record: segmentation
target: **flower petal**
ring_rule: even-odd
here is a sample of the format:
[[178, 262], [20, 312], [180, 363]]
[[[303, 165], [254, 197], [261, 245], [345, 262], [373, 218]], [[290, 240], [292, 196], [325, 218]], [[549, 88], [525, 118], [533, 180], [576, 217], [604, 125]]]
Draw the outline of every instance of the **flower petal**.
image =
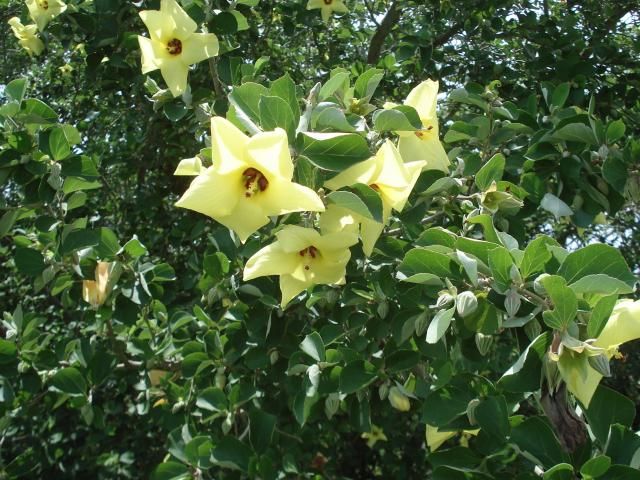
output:
[[211, 167], [203, 174], [199, 175], [192, 181], [191, 185], [176, 204], [176, 206], [196, 211], [219, 221], [219, 218], [229, 216], [234, 210], [238, 202], [244, 195], [244, 190], [240, 181], [236, 181], [239, 175], [222, 175]]
[[238, 236], [241, 242], [244, 243], [250, 235], [269, 222], [269, 218], [265, 215], [262, 207], [256, 198], [246, 198], [242, 196], [237, 203], [235, 208], [231, 214], [227, 216], [216, 218], [217, 221], [235, 232]]
[[165, 13], [157, 10], [146, 10], [139, 12], [139, 15], [149, 32], [151, 39], [162, 42], [166, 42], [172, 39], [175, 23], [171, 17]]
[[616, 346], [640, 338], [640, 301], [627, 300], [620, 301], [616, 304], [608, 321], [598, 338], [594, 343], [595, 346], [605, 348]]
[[324, 23], [328, 23], [332, 13], [332, 9], [330, 7], [324, 6], [321, 9], [321, 16]]
[[565, 382], [569, 391], [586, 407], [588, 407], [602, 376], [588, 365], [588, 356], [585, 354], [578, 354], [566, 349], [557, 362], [558, 369], [562, 378]]
[[322, 0], [309, 0], [307, 4], [307, 10], [313, 9], [322, 8], [324, 4], [324, 1]]
[[168, 15], [173, 21], [175, 25], [175, 34], [182, 39], [195, 31], [197, 27], [196, 23], [180, 6], [175, 0], [161, 0], [160, 12], [165, 15]]
[[212, 156], [214, 167], [221, 173], [225, 173], [231, 170], [236, 170], [247, 165], [247, 146], [249, 138], [234, 125], [223, 117], [213, 117], [211, 120], [211, 130]]
[[314, 229], [302, 227], [294, 225], [287, 225], [275, 234], [282, 248], [286, 252], [298, 252], [318, 242], [320, 238], [320, 234]]
[[243, 274], [243, 280], [247, 281], [262, 276], [279, 275], [288, 274], [294, 271], [300, 262], [300, 256], [296, 253], [288, 253], [283, 251], [277, 241], [263, 248], [253, 255], [246, 263]]
[[379, 174], [372, 180], [379, 186], [385, 185], [398, 188], [402, 188], [406, 187], [410, 180], [409, 173], [406, 168], [403, 159], [395, 146], [388, 140], [387, 140], [378, 151], [376, 155], [376, 160], [380, 166]]
[[281, 305], [284, 309], [288, 303], [300, 293], [308, 288], [311, 284], [294, 278], [290, 275], [281, 275], [280, 278], [280, 289], [282, 294]]
[[205, 173], [206, 169], [203, 168], [201, 160], [197, 157], [182, 159], [179, 164], [173, 174], [173, 175], [178, 176], [190, 176], [199, 175]]
[[165, 81], [173, 96], [176, 97], [182, 94], [186, 90], [188, 73], [188, 67], [177, 59], [167, 59], [162, 62], [160, 69]]
[[443, 444], [449, 439], [455, 437], [458, 432], [452, 431], [439, 431], [438, 428], [427, 424], [426, 427], [426, 442], [431, 452], [435, 451]]
[[158, 59], [153, 45], [153, 41], [150, 39], [142, 36], [138, 36], [138, 40], [141, 51], [142, 74], [146, 74], [159, 68]]
[[273, 176], [281, 177], [287, 180], [291, 180], [294, 169], [289, 150], [287, 134], [284, 130], [277, 127], [275, 131], [259, 133], [250, 138], [247, 145], [247, 149], [249, 156], [248, 163], [265, 173], [269, 173]]
[[368, 219], [362, 219], [361, 222], [360, 231], [363, 247], [363, 251], [366, 256], [371, 256], [375, 245], [384, 228], [384, 224]]
[[190, 65], [197, 63], [214, 56], [218, 54], [219, 48], [219, 44], [217, 36], [212, 33], [194, 33], [186, 39], [182, 41], [182, 50], [181, 59], [185, 64]]
[[440, 170], [448, 174], [450, 162], [442, 145], [437, 137], [433, 138], [421, 139], [414, 135], [400, 137], [398, 143], [398, 149], [405, 162], [416, 161], [426, 161], [426, 165], [423, 169], [429, 169]]
[[259, 195], [259, 199], [267, 215], [280, 215], [293, 212], [302, 211], [324, 211], [324, 204], [317, 194], [309, 188], [295, 183], [275, 179], [271, 179], [267, 189]]
[[422, 82], [412, 90], [405, 100], [404, 104], [415, 108], [418, 114], [421, 119], [436, 119], [436, 107], [438, 88], [439, 85], [437, 81], [432, 81], [430, 79]]
[[334, 0], [333, 4], [331, 6], [333, 11], [339, 13], [347, 13], [348, 9], [342, 0]]
[[320, 216], [319, 221], [320, 230], [324, 234], [344, 231], [350, 233], [357, 234], [359, 230], [359, 216], [356, 218], [355, 214], [349, 210], [338, 206], [334, 204], [330, 204]]
[[334, 190], [357, 183], [362, 183], [369, 185], [372, 179], [377, 177], [380, 168], [374, 156], [372, 158], [356, 164], [352, 166], [325, 182], [325, 187]]
[[400, 188], [392, 188], [380, 185], [380, 189], [383, 199], [383, 208], [387, 209], [383, 214], [385, 221], [389, 217], [391, 213], [390, 209], [392, 208], [398, 212], [402, 211], [407, 201], [409, 196], [415, 185], [426, 162], [420, 161], [405, 163], [405, 167], [408, 178], [406, 185]]

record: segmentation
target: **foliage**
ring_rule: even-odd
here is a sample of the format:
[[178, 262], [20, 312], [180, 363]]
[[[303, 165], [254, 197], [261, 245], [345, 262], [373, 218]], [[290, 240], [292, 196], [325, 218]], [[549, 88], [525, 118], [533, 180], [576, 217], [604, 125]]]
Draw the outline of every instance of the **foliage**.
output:
[[[0, 0], [3, 12], [0, 121], [0, 253], [4, 259], [0, 295], [4, 315], [0, 330], [0, 467], [3, 477], [140, 478], [415, 478], [538, 478], [638, 478], [637, 369], [633, 343], [619, 349], [630, 359], [624, 364], [616, 344], [597, 345], [608, 323], [621, 319], [619, 299], [634, 297], [639, 253], [635, 234], [639, 193], [638, 11], [634, 1], [490, 1], [428, 2], [367, 0], [346, 2], [349, 12], [331, 16], [327, 23], [303, 1], [182, 1], [188, 16], [219, 40], [219, 54], [193, 66], [185, 93], [174, 98], [159, 70], [142, 75], [138, 37], [147, 31], [137, 12], [160, 8], [160, 1], [71, 1], [39, 34], [47, 49], [33, 60], [21, 48], [6, 22], [14, 15], [29, 23], [28, 8], [19, 0]], [[255, 140], [276, 128], [289, 144], [278, 155], [291, 155], [296, 171], [277, 180], [301, 185], [324, 202], [327, 216], [287, 207], [253, 234], [237, 234], [206, 216], [174, 206], [193, 181], [220, 167], [237, 145], [209, 128], [230, 122]], [[285, 299], [283, 283], [298, 275], [275, 262], [267, 274], [259, 262], [286, 253], [286, 234], [319, 228], [341, 254], [331, 258], [331, 275], [314, 277]], [[397, 139], [427, 136], [436, 126], [430, 149], [443, 144], [451, 166], [430, 163], [431, 157], [395, 165], [405, 178], [399, 186], [385, 169], [398, 159]], [[438, 118], [430, 118], [406, 96], [427, 78], [439, 79]], [[330, 210], [351, 221], [349, 233], [328, 233]], [[247, 194], [265, 190], [253, 168], [242, 167]], [[296, 269], [315, 260], [316, 251], [308, 244], [296, 258]], [[609, 376], [593, 392], [581, 390], [587, 378]], [[378, 170], [364, 181], [358, 170], [371, 163]]]

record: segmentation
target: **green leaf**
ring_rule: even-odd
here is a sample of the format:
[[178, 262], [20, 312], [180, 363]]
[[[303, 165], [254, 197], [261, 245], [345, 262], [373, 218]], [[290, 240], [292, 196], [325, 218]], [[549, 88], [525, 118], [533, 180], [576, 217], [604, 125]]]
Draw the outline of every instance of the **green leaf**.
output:
[[249, 467], [249, 463], [252, 453], [249, 447], [234, 437], [226, 436], [215, 446], [211, 455], [211, 460], [214, 464], [222, 467], [241, 470], [246, 473]]
[[414, 131], [422, 128], [422, 123], [417, 112], [413, 107], [402, 105], [387, 109], [376, 110], [372, 117], [374, 130], [381, 132], [388, 131]]
[[604, 274], [593, 274], [591, 275], [587, 275], [568, 286], [577, 294], [595, 294], [593, 293], [608, 295], [633, 293], [634, 288], [622, 281]]
[[541, 282], [548, 295], [552, 301], [555, 308], [551, 311], [544, 311], [543, 318], [546, 324], [551, 328], [559, 330], [565, 330], [574, 319], [578, 310], [578, 305], [576, 296], [572, 289], [567, 287], [565, 279], [557, 275], [550, 275], [543, 278]]
[[600, 455], [590, 459], [581, 466], [580, 472], [583, 477], [597, 478], [607, 472], [611, 465], [611, 460], [608, 456], [604, 455]]
[[0, 365], [5, 365], [13, 363], [17, 361], [18, 357], [18, 353], [16, 345], [13, 342], [0, 338]]
[[277, 127], [284, 129], [291, 143], [295, 140], [296, 124], [293, 113], [287, 101], [279, 97], [273, 96], [262, 96], [259, 101], [260, 123], [264, 130], [273, 130]]
[[604, 274], [624, 282], [630, 285], [635, 284], [636, 278], [631, 272], [627, 264], [619, 250], [608, 245], [602, 244], [592, 244], [578, 250], [569, 254], [562, 263], [557, 273], [566, 279], [567, 283], [571, 284], [588, 275], [599, 274]]
[[420, 360], [420, 355], [418, 352], [411, 350], [397, 350], [386, 357], [385, 366], [385, 370], [389, 373], [395, 373], [412, 368], [418, 364]]
[[0, 220], [0, 238], [4, 237], [12, 228], [20, 213], [20, 210], [16, 208], [17, 209], [13, 209], [6, 211]]
[[502, 245], [502, 242], [499, 237], [493, 223], [493, 218], [489, 215], [485, 214], [481, 214], [468, 219], [468, 223], [473, 224], [478, 224], [482, 226], [484, 234], [486, 241], [495, 243], [498, 245]]
[[629, 171], [626, 164], [622, 159], [609, 155], [605, 160], [602, 166], [602, 175], [607, 182], [619, 192], [624, 192], [629, 178]]
[[44, 258], [40, 252], [30, 248], [18, 247], [15, 251], [14, 260], [18, 271], [23, 274], [29, 276], [35, 276], [39, 274], [44, 270], [46, 265], [44, 259]]
[[344, 367], [340, 373], [339, 382], [340, 391], [345, 394], [353, 393], [367, 386], [376, 380], [377, 376], [377, 369], [370, 363], [363, 360], [357, 360], [349, 363]]
[[475, 177], [475, 183], [482, 192], [488, 189], [494, 181], [497, 182], [501, 180], [503, 175], [506, 162], [505, 156], [499, 153], [495, 155], [488, 161], [487, 161], [477, 173]]
[[587, 336], [590, 338], [597, 338], [602, 331], [602, 330], [606, 325], [609, 318], [617, 302], [618, 295], [613, 295], [609, 296], [606, 296], [598, 300], [590, 315], [587, 327]]
[[295, 84], [289, 75], [290, 74], [286, 74], [271, 83], [270, 88], [270, 94], [273, 96], [279, 97], [286, 101], [293, 114], [295, 124], [297, 125], [300, 117], [300, 107], [296, 93], [296, 89]]
[[530, 417], [525, 419], [522, 423], [512, 428], [511, 441], [516, 444], [526, 457], [529, 458], [545, 468], [550, 468], [560, 463], [566, 463], [569, 459], [560, 444], [546, 420], [541, 417]]
[[330, 103], [323, 103], [314, 109], [312, 116], [312, 125], [314, 129], [323, 130], [335, 130], [343, 132], [353, 132], [356, 130], [347, 119], [343, 110], [337, 107], [336, 104]]
[[249, 414], [250, 422], [250, 439], [252, 445], [257, 452], [265, 452], [271, 443], [275, 429], [277, 417], [261, 410], [254, 410]]
[[618, 140], [623, 137], [626, 129], [624, 122], [621, 120], [615, 120], [609, 124], [606, 131], [606, 135], [607, 143], [610, 144], [614, 143]]
[[499, 381], [499, 386], [505, 390], [520, 393], [537, 391], [540, 387], [542, 360], [551, 342], [551, 337], [550, 332], [545, 332], [534, 339], [528, 347], [524, 350], [519, 358], [503, 375]]
[[7, 84], [4, 90], [4, 93], [8, 99], [15, 102], [19, 105], [23, 100], [24, 96], [28, 87], [28, 78], [20, 78], [12, 81]]
[[202, 409], [215, 412], [225, 411], [228, 407], [226, 396], [222, 390], [216, 387], [210, 387], [201, 391], [196, 401], [196, 406]]
[[569, 95], [570, 91], [570, 83], [566, 82], [557, 86], [553, 91], [550, 104], [557, 108], [562, 108], [564, 105]]
[[375, 91], [384, 75], [383, 70], [375, 68], [370, 68], [359, 76], [355, 83], [354, 90], [354, 96], [359, 99], [369, 102]]
[[169, 461], [160, 464], [156, 467], [151, 475], [151, 480], [187, 480], [192, 478], [187, 466], [174, 461]]
[[510, 288], [512, 282], [511, 273], [511, 269], [515, 267], [512, 256], [506, 248], [502, 247], [497, 247], [494, 249], [489, 251], [488, 257], [489, 265], [496, 289], [499, 293], [503, 293]]
[[520, 265], [520, 271], [523, 279], [526, 279], [534, 273], [543, 272], [546, 264], [552, 257], [551, 252], [547, 249], [547, 245], [558, 245], [554, 239], [545, 235], [540, 235], [530, 242], [525, 249]]
[[144, 245], [135, 237], [130, 240], [124, 245], [123, 249], [127, 254], [133, 258], [137, 258], [141, 256], [146, 255], [148, 251]]
[[319, 333], [314, 331], [310, 334], [306, 336], [300, 345], [301, 350], [318, 362], [323, 362], [326, 360], [325, 351], [325, 347], [322, 338]]
[[329, 79], [321, 88], [318, 97], [320, 101], [324, 101], [331, 96], [337, 91], [344, 88], [348, 87], [350, 74], [347, 72], [338, 72]]
[[468, 384], [463, 386], [458, 383], [456, 384], [448, 384], [438, 389], [428, 393], [423, 403], [421, 421], [437, 427], [443, 427], [462, 415], [466, 414], [468, 403], [476, 397], [475, 393], [470, 389]]
[[340, 133], [313, 133], [307, 132], [302, 135], [303, 143], [301, 154], [307, 157], [310, 161], [321, 169], [333, 171], [341, 171], [353, 165], [371, 157], [368, 144], [365, 138], [358, 134]]
[[482, 400], [475, 408], [474, 415], [481, 429], [486, 433], [494, 438], [501, 443], [505, 442], [511, 428], [509, 422], [509, 413], [506, 401], [502, 395], [495, 397], [488, 397]]
[[37, 99], [28, 99], [23, 102], [19, 117], [20, 121], [26, 124], [50, 124], [56, 122], [58, 119], [58, 115], [45, 103]]
[[60, 255], [67, 255], [78, 250], [98, 245], [100, 241], [100, 232], [96, 230], [90, 230], [76, 230], [69, 233], [67, 235], [62, 242], [60, 249]]
[[455, 307], [450, 308], [450, 309], [438, 311], [431, 321], [427, 329], [426, 340], [428, 344], [435, 344], [444, 336], [451, 323], [455, 311]]
[[67, 177], [64, 182], [63, 187], [63, 193], [66, 194], [72, 193], [76, 191], [88, 190], [95, 189], [103, 187], [102, 186], [101, 182], [97, 181], [87, 180], [83, 178], [77, 177]]
[[67, 200], [67, 211], [73, 210], [73, 209], [81, 207], [85, 205], [87, 198], [87, 193], [80, 191], [73, 193]]
[[78, 396], [85, 395], [87, 388], [87, 383], [80, 371], [73, 367], [69, 367], [59, 370], [50, 380], [50, 382], [53, 387], [63, 393], [73, 396]]
[[117, 254], [121, 247], [120, 247], [117, 236], [115, 234], [110, 228], [102, 227], [95, 231], [97, 236], [98, 242], [95, 251], [100, 258], [111, 257]]
[[330, 193], [326, 198], [328, 203], [336, 205], [349, 210], [365, 218], [374, 219], [373, 215], [363, 200], [354, 193], [347, 191], [336, 191]]
[[406, 254], [399, 268], [402, 273], [408, 276], [420, 273], [429, 273], [437, 276], [441, 278], [455, 278], [459, 277], [459, 268], [455, 261], [447, 255], [425, 248], [414, 248]]
[[581, 123], [573, 123], [564, 126], [557, 130], [552, 135], [553, 140], [561, 140], [580, 143], [584, 143], [590, 145], [594, 145], [598, 143], [596, 138], [591, 128]]
[[259, 104], [261, 97], [269, 95], [269, 90], [262, 85], [252, 82], [248, 82], [238, 86], [234, 86], [231, 92], [228, 96], [229, 100], [235, 107], [237, 109], [244, 113], [249, 119], [256, 123], [260, 122], [260, 109]]
[[565, 463], [561, 463], [549, 469], [545, 472], [543, 476], [543, 480], [575, 480], [574, 470], [571, 464]]
[[599, 385], [592, 398], [588, 408], [585, 413], [590, 427], [595, 436], [603, 446], [608, 442], [610, 426], [614, 424], [620, 424], [629, 427], [632, 425], [636, 412], [634, 402], [623, 395], [603, 385]]

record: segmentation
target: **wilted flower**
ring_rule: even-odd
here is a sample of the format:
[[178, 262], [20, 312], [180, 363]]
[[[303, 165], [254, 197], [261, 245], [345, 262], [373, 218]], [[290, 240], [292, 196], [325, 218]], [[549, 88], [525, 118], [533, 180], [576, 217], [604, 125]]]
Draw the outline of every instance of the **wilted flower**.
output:
[[120, 274], [120, 266], [114, 262], [103, 262], [101, 261], [97, 263], [95, 270], [95, 280], [83, 280], [82, 289], [83, 300], [90, 304], [93, 308], [97, 308], [104, 304]]
[[180, 6], [175, 0], [161, 0], [160, 10], [146, 10], [140, 12], [140, 16], [149, 30], [150, 38], [137, 36], [142, 53], [142, 74], [160, 69], [163, 77], [174, 97], [182, 94], [186, 89], [189, 66], [218, 54], [219, 44], [216, 34], [208, 33], [195, 33], [197, 25]]
[[403, 412], [406, 412], [410, 410], [411, 406], [409, 398], [396, 386], [390, 388], [388, 395], [388, 399], [393, 408]]
[[413, 107], [417, 112], [423, 125], [423, 129], [415, 131], [399, 132], [398, 148], [402, 157], [406, 161], [426, 161], [425, 169], [435, 169], [447, 172], [450, 162], [444, 149], [439, 139], [439, 131], [436, 107], [438, 88], [438, 82], [430, 80], [425, 80], [413, 89], [405, 100], [404, 104]]
[[349, 247], [357, 243], [357, 236], [346, 232], [340, 232], [323, 235], [313, 229], [291, 225], [287, 225], [276, 234], [277, 241], [261, 249], [248, 260], [245, 266], [243, 279], [247, 281], [261, 276], [280, 275], [280, 287], [282, 294], [281, 306], [286, 306], [294, 297], [307, 288], [317, 284], [344, 284], [346, 265], [351, 257]]
[[330, 17], [333, 12], [342, 13], [348, 12], [348, 8], [344, 4], [343, 0], [309, 0], [307, 6], [307, 10], [316, 9], [320, 9], [322, 18], [325, 23], [327, 23]]
[[40, 31], [43, 31], [47, 24], [54, 18], [64, 12], [67, 8], [66, 4], [60, 0], [26, 0], [26, 4], [30, 15]]
[[[271, 132], [264, 132], [248, 137], [227, 120], [221, 117], [214, 117], [211, 121], [212, 160], [214, 164], [198, 175], [176, 205], [205, 214], [237, 233], [242, 243], [258, 229], [270, 222], [268, 217], [299, 211], [324, 211], [324, 205], [316, 193], [307, 187], [291, 182], [294, 169], [289, 150], [286, 132], [279, 128]], [[180, 162], [179, 173], [189, 171], [194, 174], [200, 166], [195, 159], [184, 164]]]
[[386, 441], [388, 440], [384, 432], [381, 428], [377, 426], [372, 424], [370, 432], [365, 432], [361, 434], [361, 438], [365, 439], [369, 448], [373, 448], [378, 441]]
[[[432, 452], [436, 451], [441, 445], [449, 439], [454, 437], [460, 433], [460, 431], [441, 431], [436, 427], [426, 424], [426, 442], [429, 449]], [[463, 430], [462, 433], [464, 435], [469, 435], [476, 436], [479, 432], [479, 428], [474, 430]]]
[[383, 210], [383, 223], [377, 222], [340, 207], [331, 208], [322, 216], [320, 221], [323, 231], [355, 231], [354, 225], [360, 224], [360, 232], [363, 244], [363, 249], [366, 255], [371, 255], [375, 244], [390, 216], [391, 210], [402, 211], [425, 163], [421, 161], [405, 163], [394, 145], [388, 139], [379, 150], [374, 157], [354, 165], [326, 182], [325, 186], [330, 189], [335, 190], [343, 187], [361, 183], [369, 186], [380, 194]]
[[13, 32], [19, 43], [28, 53], [30, 55], [38, 55], [44, 50], [44, 43], [38, 38], [36, 25], [28, 25], [26, 26], [21, 23], [18, 17], [12, 17], [8, 22], [11, 27]]

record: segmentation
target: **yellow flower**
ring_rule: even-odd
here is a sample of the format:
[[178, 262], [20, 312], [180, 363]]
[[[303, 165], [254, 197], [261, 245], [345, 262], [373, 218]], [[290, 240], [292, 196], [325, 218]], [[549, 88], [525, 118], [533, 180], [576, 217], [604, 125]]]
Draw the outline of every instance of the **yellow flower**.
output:
[[346, 266], [350, 258], [350, 252], [349, 247], [357, 243], [357, 235], [341, 232], [322, 235], [313, 229], [291, 225], [287, 225], [276, 234], [277, 241], [263, 248], [251, 257], [246, 263], [243, 277], [246, 281], [262, 276], [279, 275], [282, 298], [281, 304], [283, 308], [296, 296], [307, 288], [317, 284], [344, 284]]
[[[449, 439], [454, 437], [460, 432], [456, 431], [439, 431], [438, 428], [427, 424], [426, 427], [426, 442], [431, 452], [435, 451], [445, 442]], [[462, 430], [463, 435], [469, 435], [476, 436], [479, 432], [479, 428], [474, 430]]]
[[[567, 385], [568, 390], [587, 408], [603, 376], [591, 367], [588, 361], [589, 356], [604, 354], [609, 359], [618, 355], [618, 345], [640, 338], [640, 302], [626, 299], [617, 303], [606, 325], [598, 337], [591, 345], [586, 345], [585, 349], [567, 348], [562, 350], [557, 358], [560, 375]], [[549, 357], [554, 359], [554, 355]]]
[[140, 12], [140, 16], [149, 30], [150, 38], [137, 36], [142, 53], [142, 74], [160, 69], [163, 77], [174, 97], [181, 95], [186, 89], [189, 66], [202, 61], [218, 54], [219, 44], [216, 35], [211, 33], [195, 33], [197, 25], [178, 4], [175, 0], [161, 0], [160, 10], [146, 10]]
[[414, 161], [419, 160], [426, 161], [425, 169], [443, 170], [447, 174], [450, 163], [446, 153], [439, 139], [439, 130], [436, 112], [436, 105], [438, 89], [438, 81], [426, 80], [413, 89], [405, 100], [404, 104], [413, 107], [417, 112], [423, 125], [422, 130], [407, 132], [399, 132], [398, 148], [402, 157], [406, 161]]
[[388, 440], [384, 432], [381, 428], [377, 426], [372, 424], [370, 432], [366, 432], [361, 434], [361, 438], [365, 439], [368, 447], [373, 448], [378, 441], [386, 441]]
[[325, 23], [327, 23], [330, 17], [333, 12], [342, 13], [348, 13], [348, 8], [344, 5], [343, 0], [309, 0], [307, 6], [307, 10], [316, 9], [320, 9], [322, 18]]
[[44, 45], [37, 35], [37, 29], [36, 25], [30, 25], [24, 26], [17, 17], [13, 17], [8, 22], [12, 29], [15, 36], [18, 40], [19, 44], [27, 51], [29, 55], [38, 55], [44, 50]]
[[82, 289], [83, 300], [90, 304], [93, 308], [97, 308], [104, 304], [120, 274], [120, 268], [117, 263], [107, 262], [98, 262], [95, 271], [95, 280], [83, 280]]
[[26, 4], [31, 17], [36, 24], [39, 30], [43, 31], [46, 26], [51, 20], [65, 11], [67, 7], [65, 3], [60, 0], [26, 0]]
[[[248, 137], [227, 120], [221, 117], [214, 117], [211, 122], [212, 128], [211, 136], [213, 165], [197, 175], [188, 189], [176, 205], [205, 214], [237, 233], [242, 243], [258, 229], [270, 222], [268, 217], [299, 211], [324, 211], [324, 204], [313, 190], [292, 182], [294, 167], [290, 156], [286, 132], [279, 128], [271, 132], [264, 132]], [[182, 172], [188, 168], [181, 163], [178, 170]], [[198, 168], [197, 162], [193, 162], [192, 170]]]
[[392, 209], [401, 212], [426, 162], [420, 161], [405, 163], [394, 145], [388, 139], [374, 156], [349, 168], [326, 182], [324, 186], [333, 190], [359, 183], [368, 185], [379, 193], [382, 201], [383, 209], [383, 222], [380, 223], [339, 207], [332, 207], [320, 218], [321, 226], [324, 232], [340, 231], [346, 228], [354, 232], [354, 225], [360, 224], [360, 232], [363, 244], [363, 250], [366, 255], [371, 255], [375, 244], [390, 216]]
[[389, 401], [393, 408], [403, 412], [406, 412], [410, 410], [411, 406], [409, 398], [397, 387], [393, 386], [389, 391], [388, 397]]

